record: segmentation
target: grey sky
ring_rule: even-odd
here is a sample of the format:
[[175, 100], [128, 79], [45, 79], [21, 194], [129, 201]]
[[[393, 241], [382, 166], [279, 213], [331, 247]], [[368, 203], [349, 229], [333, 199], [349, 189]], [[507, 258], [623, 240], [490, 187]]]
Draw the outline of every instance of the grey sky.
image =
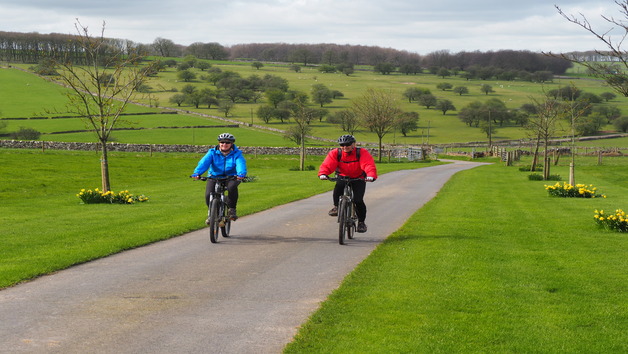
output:
[[579, 50], [604, 49], [601, 42], [581, 28], [561, 18], [553, 4], [559, 5], [567, 14], [584, 14], [601, 33], [612, 28], [600, 15], [621, 17], [613, 0], [592, 1], [588, 0], [479, 0], [475, 1], [453, 0], [420, 1], [412, 0], [190, 0], [183, 2], [156, 0], [110, 0], [106, 1], [64, 0], [0, 0], [0, 31], [74, 34], [76, 18], [94, 34], [100, 34], [102, 23], [106, 21], [105, 36], [126, 39], [141, 43], [151, 43], [158, 37], [169, 39], [178, 44], [188, 45], [195, 42], [217, 42], [226, 46], [244, 43], [328, 43], [377, 46], [424, 54], [439, 50], [460, 51], [484, 51], [505, 49], [564, 52]]

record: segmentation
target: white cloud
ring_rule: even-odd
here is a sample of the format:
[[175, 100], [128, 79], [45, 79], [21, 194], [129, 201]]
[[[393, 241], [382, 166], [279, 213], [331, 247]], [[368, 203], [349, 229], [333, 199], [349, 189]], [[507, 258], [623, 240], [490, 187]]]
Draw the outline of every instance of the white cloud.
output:
[[[209, 1], [191, 0], [183, 3], [163, 0], [109, 1], [50, 0], [0, 1], [0, 31], [75, 33], [74, 24], [77, 18], [93, 32], [100, 32], [102, 22], [106, 21], [105, 36], [128, 39], [142, 43], [151, 43], [158, 37], [170, 39], [177, 43], [186, 45], [196, 42], [216, 42], [226, 45], [263, 42], [359, 44], [394, 48], [424, 54], [437, 50], [448, 49], [453, 52], [463, 51], [511, 49], [538, 51], [556, 51], [587, 50], [599, 46], [599, 41], [582, 29], [559, 16], [553, 4], [544, 0], [532, 0], [517, 2], [498, 0], [480, 0], [476, 1], [442, 0], [428, 3], [411, 0], [364, 1], [350, 0], [262, 0]], [[556, 2], [568, 14], [584, 13], [595, 27], [605, 31], [610, 26], [601, 19], [600, 14], [619, 16], [617, 6], [610, 0], [602, 5], [599, 1], [565, 0]]]

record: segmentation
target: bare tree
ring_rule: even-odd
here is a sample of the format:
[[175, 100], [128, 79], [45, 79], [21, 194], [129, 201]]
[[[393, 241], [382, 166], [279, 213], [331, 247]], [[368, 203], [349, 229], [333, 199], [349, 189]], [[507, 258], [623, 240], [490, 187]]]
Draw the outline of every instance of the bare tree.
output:
[[[548, 55], [565, 59], [571, 62], [580, 64], [587, 68], [590, 72], [606, 81], [609, 86], [626, 97], [628, 97], [628, 74], [625, 69], [628, 69], [628, 53], [622, 48], [623, 42], [628, 35], [628, 1], [622, 1], [617, 0], [613, 1], [618, 5], [620, 14], [624, 19], [617, 19], [612, 16], [601, 16], [612, 28], [605, 31], [600, 31], [594, 28], [586, 17], [582, 13], [578, 16], [570, 15], [566, 14], [561, 8], [555, 5], [557, 12], [568, 21], [581, 27], [600, 40], [608, 50], [594, 50], [598, 55], [607, 59], [602, 62], [598, 61], [592, 61], [576, 55], [558, 54], [547, 53]], [[619, 28], [622, 32], [617, 40], [612, 39], [611, 33], [615, 28]], [[618, 64], [623, 67], [623, 70], [617, 67]]]
[[412, 112], [404, 112], [400, 114], [395, 124], [405, 138], [409, 132], [418, 130], [419, 113], [411, 111]]
[[100, 36], [95, 37], [90, 34], [87, 27], [77, 21], [75, 25], [78, 35], [73, 39], [81, 49], [84, 56], [83, 61], [86, 65], [77, 65], [71, 56], [77, 53], [59, 52], [53, 53], [54, 61], [59, 69], [59, 77], [62, 83], [72, 89], [68, 94], [69, 102], [68, 107], [70, 112], [80, 115], [96, 135], [101, 146], [101, 164], [102, 190], [107, 193], [110, 189], [107, 141], [109, 141], [111, 132], [119, 121], [120, 117], [136, 91], [147, 77], [150, 67], [139, 67], [141, 56], [137, 53], [124, 53], [121, 49], [110, 45], [110, 41], [104, 37], [105, 23], [103, 22]]
[[306, 154], [305, 143], [307, 136], [311, 131], [310, 123], [314, 118], [316, 114], [316, 110], [306, 106], [307, 96], [301, 95], [297, 95], [294, 102], [295, 104], [292, 106], [293, 118], [296, 124], [288, 128], [285, 137], [300, 145], [300, 163], [299, 167], [302, 172], [305, 168], [305, 160]]
[[[576, 128], [577, 122], [586, 116], [586, 111], [590, 108], [591, 104], [587, 102], [577, 102], [572, 97], [566, 107], [565, 116], [570, 121], [571, 133], [571, 159], [569, 167], [569, 184], [575, 187], [575, 148], [576, 150], [575, 142]], [[575, 93], [575, 89], [570, 91]]]
[[530, 119], [526, 127], [536, 139], [536, 145], [532, 164], [533, 168], [536, 164], [538, 156], [538, 151], [541, 143], [543, 143], [544, 151], [544, 159], [543, 176], [544, 180], [548, 180], [550, 171], [549, 154], [549, 141], [555, 134], [558, 129], [557, 124], [565, 115], [565, 106], [562, 102], [552, 99], [548, 99], [544, 101], [538, 101], [534, 100], [537, 114]]
[[362, 125], [377, 135], [379, 140], [378, 158], [381, 163], [382, 157], [382, 143], [383, 137], [395, 127], [398, 118], [402, 112], [398, 103], [389, 92], [379, 89], [368, 88], [364, 95], [352, 101], [352, 110], [359, 118]]
[[342, 110], [336, 112], [327, 118], [327, 121], [334, 124], [339, 124], [342, 130], [347, 133], [351, 135], [355, 135], [355, 133], [358, 129], [359, 123], [358, 119], [355, 113], [351, 110]]
[[171, 57], [179, 55], [176, 44], [171, 40], [159, 37], [154, 40], [152, 45], [154, 50], [162, 57]]

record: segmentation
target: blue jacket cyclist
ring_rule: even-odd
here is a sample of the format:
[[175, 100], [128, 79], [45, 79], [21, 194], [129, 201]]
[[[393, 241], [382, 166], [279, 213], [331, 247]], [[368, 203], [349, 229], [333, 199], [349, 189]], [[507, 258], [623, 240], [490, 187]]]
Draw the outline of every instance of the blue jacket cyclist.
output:
[[[237, 215], [236, 211], [238, 198], [238, 186], [247, 174], [246, 160], [241, 152], [234, 143], [236, 139], [232, 134], [226, 133], [222, 133], [218, 137], [219, 144], [209, 150], [203, 158], [201, 158], [191, 177], [197, 179], [206, 172], [208, 171], [208, 177], [221, 178], [234, 176], [236, 178], [228, 181], [227, 188], [228, 194], [226, 198], [227, 204], [229, 208], [229, 215], [232, 220], [237, 220]], [[205, 199], [208, 206], [212, 196], [214, 194], [216, 181], [208, 178], [206, 188]]]

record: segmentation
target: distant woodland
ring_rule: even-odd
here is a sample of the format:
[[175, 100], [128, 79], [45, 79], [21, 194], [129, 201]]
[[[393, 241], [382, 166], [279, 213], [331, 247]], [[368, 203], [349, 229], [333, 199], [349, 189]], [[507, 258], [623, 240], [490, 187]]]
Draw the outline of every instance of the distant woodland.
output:
[[[470, 68], [487, 67], [499, 70], [534, 72], [545, 71], [557, 75], [563, 74], [573, 65], [566, 60], [528, 51], [505, 50], [485, 52], [476, 51], [451, 53], [446, 50], [438, 51], [423, 55], [395, 49], [360, 45], [264, 43], [238, 44], [229, 47], [214, 43], [193, 43], [187, 46], [177, 44], [170, 40], [157, 37], [152, 44], [142, 44], [123, 39], [108, 39], [110, 45], [128, 52], [138, 52], [146, 56], [177, 57], [194, 56], [199, 59], [220, 60], [238, 60], [293, 63], [301, 65], [331, 65], [344, 64], [353, 66], [362, 65], [376, 66], [384, 64], [391, 65], [398, 71], [405, 74], [415, 74], [423, 71], [443, 68], [456, 71], [464, 71]], [[79, 64], [81, 60], [81, 51], [73, 35], [6, 32], [0, 31], [0, 61], [8, 62], [36, 64], [56, 53], [70, 54]]]

